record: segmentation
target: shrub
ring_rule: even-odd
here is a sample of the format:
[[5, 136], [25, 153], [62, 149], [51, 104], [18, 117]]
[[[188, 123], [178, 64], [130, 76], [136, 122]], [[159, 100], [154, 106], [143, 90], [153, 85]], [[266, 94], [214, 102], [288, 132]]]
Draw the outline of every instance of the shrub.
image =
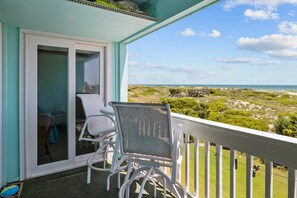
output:
[[162, 100], [163, 103], [167, 103], [170, 104], [171, 110], [171, 111], [182, 114], [205, 119], [208, 117], [209, 113], [208, 109], [208, 105], [201, 103], [196, 102], [194, 99], [188, 98], [176, 98], [168, 99], [170, 98], [166, 98]]
[[294, 115], [286, 116], [278, 116], [278, 118], [274, 124], [276, 133], [279, 134], [293, 137], [297, 137], [297, 114], [292, 114]]

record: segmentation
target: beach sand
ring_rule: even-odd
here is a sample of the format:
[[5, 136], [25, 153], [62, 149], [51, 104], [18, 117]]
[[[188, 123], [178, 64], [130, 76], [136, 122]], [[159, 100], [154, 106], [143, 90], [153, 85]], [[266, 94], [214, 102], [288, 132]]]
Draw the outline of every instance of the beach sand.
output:
[[290, 95], [297, 96], [297, 92], [285, 92]]

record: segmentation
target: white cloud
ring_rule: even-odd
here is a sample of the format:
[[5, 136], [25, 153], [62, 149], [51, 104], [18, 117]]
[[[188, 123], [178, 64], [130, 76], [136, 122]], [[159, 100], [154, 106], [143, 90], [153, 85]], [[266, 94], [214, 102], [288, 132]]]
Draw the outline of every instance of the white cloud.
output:
[[280, 63], [279, 61], [274, 61], [276, 60], [270, 61], [264, 61], [260, 59], [256, 58], [239, 57], [237, 58], [218, 58], [214, 60], [220, 63], [233, 64], [248, 64], [261, 66], [272, 65], [276, 65]]
[[233, 70], [234, 70], [234, 67], [231, 65], [223, 65], [218, 67], [223, 70], [230, 70], [228, 71]]
[[251, 18], [253, 20], [263, 20], [274, 19], [278, 19], [278, 13], [272, 12], [274, 11], [262, 10], [256, 10], [246, 9], [244, 13], [245, 16]]
[[218, 31], [214, 29], [215, 30], [211, 30], [213, 31], [208, 35], [211, 37], [216, 38], [221, 36], [221, 33]]
[[197, 34], [190, 28], [184, 28], [186, 29], [180, 32], [181, 35], [187, 37], [194, 36]]
[[238, 39], [237, 44], [239, 48], [266, 54], [272, 57], [288, 59], [297, 59], [297, 36], [278, 34], [273, 34], [271, 35], [266, 35], [258, 38], [242, 37]]
[[244, 15], [254, 20], [261, 19], [259, 20], [278, 19], [277, 7], [280, 5], [287, 4], [297, 5], [297, 0], [227, 0], [223, 7], [226, 10], [230, 10], [235, 7], [245, 5], [250, 6], [254, 8], [254, 10], [250, 9], [245, 10]]
[[297, 34], [297, 22], [296, 22], [285, 21], [281, 22], [278, 26], [279, 31], [283, 33], [292, 34]]
[[129, 61], [128, 64], [128, 66], [137, 66], [139, 64], [135, 61]]
[[214, 29], [213, 29], [211, 33], [205, 33], [203, 32], [202, 31], [201, 36], [205, 37], [206, 36], [214, 38], [217, 38], [221, 36], [221, 34], [218, 30]]
[[286, 4], [290, 4], [297, 5], [297, 0], [227, 0], [225, 4], [223, 5], [224, 9], [229, 10], [235, 7], [242, 5], [248, 5], [257, 8], [262, 8], [264, 7], [271, 10], [272, 9], [276, 9], [279, 5]]
[[184, 74], [192, 76], [201, 77], [211, 77], [215, 75], [214, 73], [210, 72], [204, 71], [197, 69], [189, 67], [178, 67], [170, 65], [160, 65], [149, 63], [139, 63], [135, 61], [129, 61], [128, 64], [129, 68], [134, 70], [139, 69], [143, 71], [152, 71], [167, 72], [171, 72], [179, 74]]

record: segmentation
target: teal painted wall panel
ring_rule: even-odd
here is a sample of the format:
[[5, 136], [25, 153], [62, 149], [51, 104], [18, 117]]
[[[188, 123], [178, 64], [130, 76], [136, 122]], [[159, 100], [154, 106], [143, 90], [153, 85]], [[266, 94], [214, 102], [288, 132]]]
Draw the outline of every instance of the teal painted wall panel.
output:
[[157, 1], [156, 4], [156, 14], [159, 22], [163, 21], [185, 10], [193, 6], [202, 1], [203, 0], [189, 0], [185, 1], [175, 0], [163, 0], [161, 1]]
[[2, 116], [3, 150], [3, 183], [11, 182], [19, 180], [20, 173], [19, 162], [19, 29], [15, 27], [11, 27], [4, 24], [3, 27], [3, 61], [2, 70], [3, 74], [2, 87], [2, 92], [3, 96], [2, 101]]
[[111, 99], [118, 101], [127, 101], [128, 77], [127, 72], [128, 68], [126, 64], [127, 58], [127, 52], [128, 52], [127, 48], [127, 44], [123, 43], [114, 42], [113, 44], [112, 42], [112, 73], [113, 83], [112, 87], [113, 91], [113, 98]]

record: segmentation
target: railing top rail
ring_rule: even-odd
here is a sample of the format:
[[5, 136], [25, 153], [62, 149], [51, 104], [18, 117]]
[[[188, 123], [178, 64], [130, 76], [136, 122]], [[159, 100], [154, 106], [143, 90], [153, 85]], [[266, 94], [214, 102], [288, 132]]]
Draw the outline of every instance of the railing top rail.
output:
[[285, 165], [289, 167], [297, 169], [297, 158], [295, 157], [297, 153], [297, 138], [290, 137], [256, 130], [235, 126], [216, 122], [192, 117], [180, 114], [172, 113], [172, 120], [174, 124], [183, 124], [184, 132], [194, 136], [200, 138], [243, 152], [278, 163]]

